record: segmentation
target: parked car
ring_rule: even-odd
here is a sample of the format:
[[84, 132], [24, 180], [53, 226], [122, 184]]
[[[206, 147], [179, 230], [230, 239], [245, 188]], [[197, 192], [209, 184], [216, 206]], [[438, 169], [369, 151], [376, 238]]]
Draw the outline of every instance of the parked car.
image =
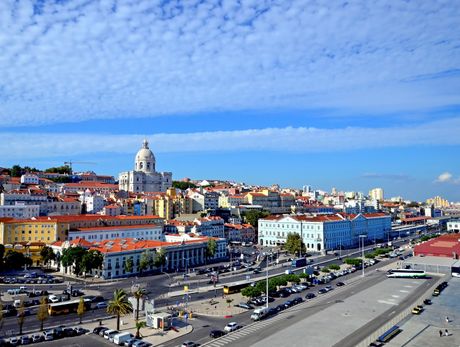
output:
[[63, 329], [63, 333], [64, 337], [73, 337], [77, 335], [77, 331], [76, 333], [75, 329], [68, 327], [70, 328], [65, 328]]
[[107, 302], [98, 302], [95, 306], [96, 309], [100, 309], [107, 308], [108, 305]]
[[135, 338], [134, 338], [130, 338], [132, 339], [129, 339], [124, 342], [124, 346], [127, 347], [132, 347], [133, 343], [135, 343], [135, 342], [140, 340]]
[[43, 332], [44, 340], [46, 341], [50, 341], [54, 340], [54, 330], [52, 329], [48, 329], [50, 330], [47, 330]]
[[236, 330], [241, 327], [237, 324], [239, 323], [233, 322], [228, 323], [224, 328], [224, 331], [229, 332], [231, 332]]
[[320, 294], [324, 294], [328, 292], [329, 291], [325, 288], [322, 288], [318, 290], [319, 295]]
[[182, 343], [181, 347], [196, 347], [199, 345], [195, 343], [196, 342], [190, 341], [186, 341]]
[[111, 329], [105, 327], [103, 328], [98, 332], [99, 336], [103, 337], [105, 332], [106, 331]]
[[297, 297], [292, 300], [294, 303], [294, 304], [298, 304], [303, 302], [303, 298], [301, 297]]
[[224, 336], [226, 333], [225, 331], [219, 330], [211, 330], [209, 336], [212, 338], [216, 338]]
[[32, 344], [33, 343], [38, 343], [44, 341], [44, 337], [43, 334], [33, 334], [31, 337]]
[[100, 333], [103, 329], [107, 329], [106, 327], [102, 326], [97, 326], [99, 327], [95, 327], [93, 330], [93, 333], [99, 335]]
[[426, 305], [431, 305], [432, 303], [433, 302], [429, 299], [425, 299], [423, 303]]
[[113, 342], [115, 336], [119, 334], [120, 334], [120, 332], [116, 330], [113, 331], [107, 334], [107, 339], [111, 342]]
[[20, 340], [19, 338], [14, 336], [15, 337], [11, 337], [9, 340], [9, 345], [14, 346], [18, 346], [20, 344]]
[[305, 297], [305, 299], [312, 299], [316, 297], [317, 296], [313, 293], [307, 293]]
[[411, 314], [414, 314], [418, 315], [422, 313], [424, 309], [423, 308], [422, 306], [418, 305], [414, 307], [411, 312], [413, 313]]
[[111, 333], [112, 334], [114, 332], [118, 333], [118, 331], [113, 329], [109, 329], [103, 332], [103, 337], [108, 340]]
[[341, 287], [339, 286], [343, 286], [346, 284], [343, 282], [338, 282], [337, 281], [336, 286]]
[[21, 336], [20, 340], [20, 344], [22, 345], [26, 345], [31, 343], [31, 340], [29, 336], [28, 335], [25, 335]]
[[242, 302], [234, 306], [246, 309], [253, 309], [253, 305], [252, 307], [251, 305], [247, 303]]

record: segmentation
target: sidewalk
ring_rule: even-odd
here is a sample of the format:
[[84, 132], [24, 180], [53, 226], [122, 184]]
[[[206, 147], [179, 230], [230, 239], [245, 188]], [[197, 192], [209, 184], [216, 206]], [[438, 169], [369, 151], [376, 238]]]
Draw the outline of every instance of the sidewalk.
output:
[[[147, 327], [140, 329], [140, 334], [143, 340], [150, 343], [155, 346], [163, 344], [172, 340], [183, 336], [193, 331], [193, 326], [184, 322], [184, 321], [179, 318], [173, 318], [173, 325], [177, 331], [173, 330], [164, 331]], [[120, 317], [120, 332], [129, 332], [134, 335], [136, 334], [135, 321], [131, 313], [129, 316]], [[117, 322], [116, 317], [112, 319], [102, 320], [102, 326], [112, 329], [116, 329]], [[93, 322], [88, 324], [83, 324], [83, 326], [92, 332], [94, 328], [100, 326], [100, 322]], [[141, 315], [139, 318], [140, 321], [145, 321], [145, 317]]]
[[[227, 296], [224, 298], [221, 296], [215, 298], [192, 302], [188, 304], [188, 309], [193, 312], [193, 314], [199, 315], [229, 318], [233, 316], [248, 311], [245, 309], [234, 306], [242, 302], [246, 302], [248, 298], [244, 298], [240, 293], [236, 293]], [[227, 303], [227, 299], [233, 300], [229, 303]]]

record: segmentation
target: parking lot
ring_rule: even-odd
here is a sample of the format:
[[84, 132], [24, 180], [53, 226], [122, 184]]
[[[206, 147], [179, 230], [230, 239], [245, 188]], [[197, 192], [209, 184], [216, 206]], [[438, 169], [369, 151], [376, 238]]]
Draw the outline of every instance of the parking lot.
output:
[[[395, 347], [403, 345], [409, 347], [447, 347], [460, 345], [460, 278], [451, 278], [448, 282], [448, 286], [444, 289], [440, 295], [436, 297], [431, 297], [432, 305], [424, 305], [424, 311], [419, 315], [411, 316], [400, 324], [402, 332], [385, 345]], [[444, 334], [447, 328], [448, 336], [440, 336], [439, 330]], [[447, 323], [446, 316], [449, 320]]]
[[113, 347], [114, 344], [96, 335], [92, 334], [87, 334], [89, 335], [84, 335], [77, 337], [68, 338], [60, 340], [39, 343], [38, 346], [49, 347], [92, 347], [105, 346], [109, 346]]

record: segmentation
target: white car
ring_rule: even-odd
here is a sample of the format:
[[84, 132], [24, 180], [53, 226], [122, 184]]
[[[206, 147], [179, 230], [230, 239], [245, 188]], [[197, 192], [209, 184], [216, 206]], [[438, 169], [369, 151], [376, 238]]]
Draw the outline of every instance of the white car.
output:
[[452, 272], [452, 277], [455, 277], [460, 278], [460, 273]]
[[224, 331], [229, 332], [231, 332], [237, 330], [239, 327], [238, 323], [234, 322], [232, 322], [228, 323], [224, 328]]
[[49, 295], [48, 300], [53, 303], [55, 303], [59, 302], [59, 298], [55, 295]]

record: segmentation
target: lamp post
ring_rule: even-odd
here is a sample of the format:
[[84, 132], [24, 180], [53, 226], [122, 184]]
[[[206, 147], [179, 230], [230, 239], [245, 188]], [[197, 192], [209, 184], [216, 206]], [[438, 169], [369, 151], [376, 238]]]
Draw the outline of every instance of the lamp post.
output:
[[362, 277], [364, 277], [364, 238], [367, 236], [365, 235], [359, 235], [360, 240], [360, 242], [362, 238]]
[[269, 289], [268, 282], [268, 276], [269, 260], [269, 256], [267, 253], [266, 260], [266, 308], [268, 308], [268, 302], [269, 304], [268, 297], [268, 287]]

